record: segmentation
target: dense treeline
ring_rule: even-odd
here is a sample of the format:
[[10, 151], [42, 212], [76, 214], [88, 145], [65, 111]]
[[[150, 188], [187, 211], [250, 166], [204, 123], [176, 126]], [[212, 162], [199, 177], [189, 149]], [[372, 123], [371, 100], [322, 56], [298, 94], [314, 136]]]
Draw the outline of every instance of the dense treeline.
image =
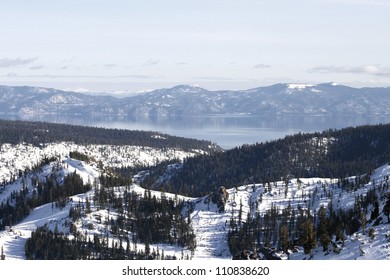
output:
[[90, 259], [115, 260], [135, 260], [176, 259], [176, 256], [164, 255], [164, 251], [154, 250], [150, 252], [146, 252], [143, 250], [138, 250], [130, 249], [130, 246], [124, 247], [122, 243], [115, 242], [114, 244], [109, 244], [105, 238], [94, 235], [93, 239], [78, 235], [71, 239], [56, 230], [52, 231], [45, 227], [39, 227], [26, 242], [25, 247], [26, 258], [29, 260], [67, 260]]
[[77, 144], [98, 144], [121, 145], [128, 145], [145, 146], [159, 148], [179, 148], [185, 150], [199, 149], [212, 152], [221, 149], [209, 141], [198, 140], [194, 139], [172, 136], [155, 132], [145, 131], [136, 131], [120, 129], [110, 129], [62, 124], [39, 122], [13, 121], [5, 120], [0, 120], [0, 144], [3, 143], [17, 144], [23, 142], [29, 143], [35, 145], [39, 145], [47, 143], [62, 141], [71, 141]]
[[172, 260], [178, 258], [175, 256], [165, 255], [163, 250], [153, 250], [150, 252], [145, 252], [145, 250], [136, 250], [132, 249], [128, 246], [124, 247], [122, 242], [116, 242], [109, 244], [109, 242], [104, 238], [94, 235], [93, 239], [78, 235], [71, 239], [57, 230], [52, 231], [45, 227], [40, 227], [30, 235], [32, 236], [27, 241], [25, 247], [26, 258], [29, 260], [72, 260], [89, 259], [112, 260]]
[[[182, 167], [170, 181], [159, 187], [186, 195], [199, 196], [207, 194], [217, 186], [235, 186], [253, 182], [267, 182], [274, 181], [289, 177], [324, 177], [343, 178], [350, 175], [361, 174], [388, 162], [390, 158], [390, 124], [383, 125], [363, 126], [338, 130], [330, 130], [322, 132], [291, 135], [279, 140], [251, 145], [247, 145], [211, 155], [204, 155], [186, 159]], [[165, 170], [160, 166], [158, 170]], [[154, 176], [161, 175], [154, 172]]]
[[90, 190], [91, 186], [88, 184], [84, 184], [80, 176], [75, 172], [65, 177], [63, 183], [60, 185], [54, 173], [43, 182], [33, 178], [34, 189], [31, 193], [24, 183], [22, 189], [19, 191], [14, 191], [6, 201], [1, 202], [0, 207], [0, 230], [3, 230], [7, 226], [12, 226], [29, 215], [30, 211], [36, 207], [49, 203], [53, 203], [53, 206], [59, 207], [61, 208], [65, 206], [68, 201], [70, 196], [77, 194], [84, 193]]
[[[367, 228], [369, 224], [373, 226], [390, 221], [382, 221], [381, 212], [388, 216], [390, 212], [390, 203], [389, 182], [385, 181], [365, 195], [356, 195], [353, 207], [344, 209], [336, 208], [330, 194], [334, 191], [349, 192], [364, 186], [353, 182], [343, 181], [335, 185], [327, 187], [330, 201], [327, 207], [321, 206], [317, 211], [311, 207], [315, 199], [314, 194], [307, 202], [306, 207], [299, 206], [295, 208], [289, 204], [286, 208], [280, 209], [273, 205], [262, 216], [258, 213], [254, 216], [248, 215], [245, 220], [239, 212], [238, 217], [230, 219], [230, 229], [228, 235], [228, 242], [229, 248], [234, 258], [242, 258], [242, 252], [248, 251], [253, 252], [261, 252], [267, 260], [277, 258], [269, 248], [274, 248], [287, 253], [296, 246], [302, 246], [305, 254], [311, 254], [313, 249], [318, 245], [322, 246], [324, 252], [332, 251], [338, 253], [347, 236], [360, 230], [372, 238], [374, 237], [373, 228]], [[380, 207], [380, 200], [384, 201], [383, 207]]]

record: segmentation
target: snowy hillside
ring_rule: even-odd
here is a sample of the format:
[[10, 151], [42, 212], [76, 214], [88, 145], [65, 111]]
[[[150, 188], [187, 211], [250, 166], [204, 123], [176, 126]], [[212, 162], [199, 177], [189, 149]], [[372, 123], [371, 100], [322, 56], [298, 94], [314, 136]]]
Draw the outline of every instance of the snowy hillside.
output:
[[38, 147], [25, 143], [16, 145], [6, 144], [0, 144], [0, 182], [6, 181], [7, 182], [18, 176], [19, 171], [30, 170], [35, 166], [41, 163], [45, 158], [60, 157], [68, 156], [70, 152], [76, 151], [94, 159], [95, 163], [101, 162], [104, 167], [117, 167], [140, 166], [145, 166], [154, 165], [160, 161], [177, 159], [180, 161], [186, 157], [190, 157], [204, 152], [200, 150], [194, 150], [191, 152], [185, 152], [179, 149], [164, 149], [164, 152], [160, 149], [148, 147], [135, 146], [93, 145], [80, 145], [69, 142], [61, 142], [47, 144], [43, 147]]
[[[314, 220], [319, 219], [316, 214], [322, 206], [329, 207], [330, 203], [335, 211], [353, 209], [356, 205], [356, 197], [366, 197], [375, 193], [378, 198], [378, 214], [374, 220], [370, 218], [375, 210], [373, 204], [367, 208], [365, 226], [359, 226], [359, 230], [350, 235], [346, 235], [343, 242], [337, 241], [332, 237], [332, 244], [326, 252], [318, 243], [309, 256], [300, 245], [290, 250], [289, 259], [390, 259], [390, 225], [384, 212], [385, 194], [389, 192], [388, 176], [390, 175], [390, 166], [387, 164], [375, 170], [368, 176], [358, 177], [364, 181], [360, 186], [352, 184], [359, 179], [351, 176], [344, 181], [352, 183], [346, 187], [338, 179], [320, 178], [291, 178], [279, 182], [259, 183], [228, 188], [224, 194], [223, 207], [215, 201], [215, 194], [199, 198], [192, 198], [156, 191], [147, 191], [136, 184], [111, 187], [108, 194], [110, 198], [109, 204], [101, 205], [99, 190], [103, 189], [98, 177], [102, 174], [101, 167], [120, 166], [143, 164], [154, 164], [156, 159], [161, 160], [175, 157], [180, 159], [194, 154], [174, 150], [162, 152], [157, 150], [137, 147], [113, 147], [100, 145], [84, 147], [70, 143], [49, 144], [44, 148], [39, 148], [28, 145], [1, 145], [1, 177], [5, 182], [0, 188], [0, 203], [17, 203], [12, 198], [16, 192], [23, 191], [30, 197], [37, 190], [36, 182], [46, 182], [54, 178], [60, 187], [67, 176], [77, 173], [85, 184], [91, 184], [91, 190], [84, 193], [72, 195], [62, 207], [52, 203], [44, 204], [35, 208], [22, 220], [0, 232], [0, 246], [6, 259], [25, 259], [25, 249], [26, 243], [32, 232], [43, 226], [52, 231], [67, 235], [70, 240], [75, 239], [92, 240], [98, 236], [110, 248], [130, 248], [130, 250], [148, 250], [159, 256], [163, 255], [178, 258], [207, 259], [229, 259], [233, 258], [229, 245], [229, 235], [236, 224], [238, 228], [244, 228], [246, 221], [258, 219], [265, 223], [271, 209], [282, 215], [283, 211], [290, 208], [296, 211], [297, 219], [300, 212], [310, 209]], [[117, 230], [117, 226], [124, 215], [120, 203], [125, 203], [124, 197], [131, 193], [137, 199], [149, 197], [159, 201], [170, 199], [175, 206], [184, 203], [180, 213], [190, 225], [195, 235], [196, 248], [165, 243], [150, 244], [134, 241], [134, 234], [130, 231]], [[262, 248], [257, 253], [259, 257], [289, 258], [286, 254], [274, 248], [265, 247], [266, 236], [258, 236]], [[96, 160], [88, 163], [67, 157], [74, 149]], [[55, 160], [29, 172], [20, 172], [31, 170], [44, 159], [55, 156]], [[276, 246], [279, 241], [276, 236], [270, 238], [270, 242]], [[75, 219], [75, 209], [79, 215]], [[241, 248], [246, 251], [253, 248]]]
[[[37, 190], [37, 182], [47, 183], [52, 177], [60, 187], [68, 174], [77, 173], [82, 179], [85, 184], [93, 184], [96, 189], [99, 185], [98, 180], [100, 175], [105, 173], [105, 168], [120, 167], [151, 166], [165, 160], [175, 160], [179, 162], [185, 158], [205, 153], [198, 149], [188, 153], [179, 149], [170, 148], [160, 149], [148, 147], [133, 146], [93, 145], [78, 145], [67, 142], [45, 144], [43, 148], [24, 143], [16, 145], [4, 144], [0, 146], [0, 177], [2, 184], [0, 188], [0, 202], [2, 206], [6, 204], [14, 205], [14, 195], [20, 192], [26, 192], [28, 196], [33, 197]], [[38, 206], [19, 224], [7, 229], [0, 234], [0, 246], [4, 246], [4, 252], [7, 258], [24, 258], [24, 245], [27, 239], [31, 236], [31, 232], [44, 225], [49, 225], [52, 230], [56, 226], [62, 232], [69, 233], [69, 214], [70, 208], [81, 203], [85, 203], [86, 198], [93, 196], [93, 191], [70, 197], [65, 207], [53, 207], [53, 203]], [[84, 222], [89, 224], [88, 219], [93, 220], [98, 215], [109, 220], [116, 215], [108, 210], [98, 210], [91, 213], [81, 221], [79, 225], [82, 229]], [[84, 155], [90, 159], [88, 163], [67, 157], [73, 152]], [[140, 193], [140, 188], [134, 185], [131, 188], [131, 192]], [[171, 252], [170, 248], [162, 245], [167, 255]], [[117, 192], [123, 192], [123, 188], [118, 188]], [[0, 226], [3, 220], [0, 219]], [[139, 245], [138, 249], [143, 247]]]
[[[317, 212], [321, 206], [327, 206], [332, 199], [336, 209], [344, 209], [353, 208], [355, 197], [361, 195], [365, 196], [369, 191], [382, 185], [385, 179], [390, 173], [390, 165], [385, 165], [375, 170], [365, 187], [352, 192], [346, 192], [341, 190], [336, 179], [311, 178], [305, 179], [293, 179], [289, 181], [287, 193], [284, 181], [271, 183], [272, 191], [267, 191], [269, 186], [261, 184], [254, 184], [228, 189], [229, 198], [226, 204], [224, 213], [219, 213], [215, 204], [209, 202], [209, 197], [194, 200], [195, 208], [191, 215], [192, 223], [197, 236], [197, 248], [193, 258], [232, 258], [228, 245], [227, 236], [231, 219], [239, 220], [240, 207], [242, 211], [242, 219], [245, 220], [248, 215], [254, 218], [259, 214], [263, 215], [268, 210], [275, 206], [281, 212], [288, 207], [305, 209], [310, 203], [312, 211]], [[364, 235], [362, 229], [352, 235], [347, 237], [343, 246], [339, 245], [334, 251], [323, 252], [322, 247], [314, 248], [312, 259], [318, 260], [323, 259], [390, 259], [390, 223], [387, 223], [387, 218], [381, 213], [379, 218], [384, 222], [374, 226], [375, 221], [368, 222]], [[296, 248], [296, 252], [290, 252], [290, 259], [303, 260], [311, 257], [305, 254], [302, 248]], [[287, 255], [273, 249], [274, 255], [282, 259], [287, 259]], [[368, 237], [368, 228], [372, 228], [375, 238]], [[327, 192], [332, 193], [331, 198], [327, 197]], [[383, 209], [383, 202], [379, 208]], [[387, 191], [388, 186], [386, 181]], [[370, 213], [367, 213], [368, 218]]]
[[[33, 210], [27, 218], [12, 227], [0, 232], [0, 244], [7, 259], [25, 259], [25, 246], [27, 239], [31, 237], [31, 233], [39, 227], [45, 226], [53, 231], [57, 230], [62, 233], [69, 234], [71, 220], [69, 216], [71, 207], [77, 207], [81, 202], [84, 206], [88, 198], [93, 200], [94, 190], [88, 192], [72, 196], [66, 206], [62, 208], [53, 207], [52, 203], [46, 204], [38, 207]], [[103, 209], [96, 205], [91, 205], [91, 212], [82, 217], [76, 224], [77, 229], [83, 232], [87, 237], [93, 238], [95, 234], [102, 235], [108, 234], [104, 221], [108, 221], [118, 217], [118, 213], [107, 208]], [[69, 174], [75, 172], [83, 178], [84, 183], [92, 182], [99, 177], [99, 170], [95, 167], [89, 165], [79, 161], [67, 158], [63, 161], [60, 166], [56, 163], [44, 166], [38, 176], [43, 180], [51, 173], [54, 168], [63, 175]], [[188, 250], [165, 244], [152, 244], [151, 249], [160, 250], [164, 250], [166, 255], [176, 255], [178, 258], [182, 254], [190, 255]], [[143, 196], [145, 190], [136, 185], [131, 185], [127, 190]], [[12, 186], [13, 191], [22, 188], [21, 180], [17, 180]], [[25, 180], [28, 188], [33, 188], [30, 184], [32, 175], [28, 175]], [[118, 187], [115, 194], [120, 195], [125, 189], [125, 187]], [[117, 239], [111, 233], [108, 239], [110, 244]], [[138, 246], [139, 251], [144, 249], [144, 244], [133, 245], [131, 246]], [[161, 196], [160, 192], [151, 191], [153, 195]], [[7, 195], [2, 192], [0, 196], [4, 200]], [[167, 197], [174, 198], [175, 196], [170, 194], [166, 194]], [[184, 199], [180, 196], [179, 199]]]
[[[368, 191], [383, 182], [383, 177], [390, 175], [390, 165], [386, 165], [377, 169], [371, 177], [371, 181], [364, 188], [352, 193], [344, 193], [337, 187], [337, 180], [316, 178], [302, 179], [300, 185], [295, 178], [289, 182], [287, 197], [285, 193], [285, 182], [273, 182], [272, 192], [267, 192], [263, 184], [254, 184], [228, 189], [229, 199], [226, 204], [224, 213], [219, 213], [215, 204], [209, 202], [208, 198], [196, 199], [194, 210], [191, 215], [192, 223], [197, 236], [197, 248], [193, 258], [232, 258], [228, 245], [227, 235], [231, 218], [238, 220], [240, 205], [242, 205], [242, 219], [248, 215], [255, 217], [259, 213], [264, 213], [271, 208], [271, 205], [278, 207], [280, 211], [287, 208], [289, 204], [294, 208], [300, 205], [304, 208], [309, 201], [313, 211], [318, 211], [321, 205], [327, 206], [330, 200], [323, 193], [330, 191], [334, 194], [332, 200], [337, 201], [336, 208], [347, 209], [353, 207], [355, 196], [366, 195]], [[371, 224], [366, 226], [372, 228], [375, 234], [375, 238], [369, 238], [367, 231], [364, 235], [361, 230], [345, 239], [344, 245], [339, 247], [337, 252], [323, 252], [321, 247], [315, 248], [311, 259], [322, 260], [386, 259], [390, 260], [390, 223], [385, 223], [375, 226]], [[305, 255], [302, 248], [297, 248], [296, 252], [291, 252], [290, 259], [301, 260], [311, 258]], [[274, 254], [282, 259], [287, 259], [287, 255], [275, 250]], [[386, 217], [382, 214], [383, 221], [387, 221]], [[259, 204], [259, 197], [262, 201]]]

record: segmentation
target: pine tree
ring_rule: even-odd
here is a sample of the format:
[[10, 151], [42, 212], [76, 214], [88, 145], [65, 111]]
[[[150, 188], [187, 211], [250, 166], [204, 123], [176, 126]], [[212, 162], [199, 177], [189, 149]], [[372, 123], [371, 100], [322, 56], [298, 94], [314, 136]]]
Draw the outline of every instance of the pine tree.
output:
[[323, 247], [323, 251], [327, 251], [329, 245], [331, 241], [331, 238], [329, 237], [328, 230], [328, 223], [326, 215], [326, 207], [325, 209], [322, 205], [318, 213], [319, 219], [319, 224], [317, 234], [318, 237], [319, 235], [320, 242]]
[[379, 215], [379, 204], [376, 198], [375, 197], [374, 207], [373, 211], [372, 211], [370, 219], [373, 220], [375, 220]]
[[390, 193], [387, 194], [387, 199], [384, 207], [383, 210], [384, 215], [386, 215], [388, 220], [388, 223], [390, 223]]
[[280, 246], [283, 251], [283, 252], [287, 253], [290, 244], [288, 236], [288, 230], [286, 225], [284, 223], [281, 227], [280, 232]]
[[88, 197], [86, 197], [86, 212], [87, 214], [91, 213], [91, 204]]
[[361, 214], [361, 222], [363, 231], [363, 235], [365, 235], [365, 231], [367, 223], [367, 220], [366, 215], [367, 215], [365, 210], [363, 210]]
[[307, 254], [311, 254], [313, 248], [315, 247], [316, 243], [315, 233], [314, 226], [310, 218], [306, 218], [301, 225], [301, 241], [304, 248], [304, 253]]
[[145, 254], [148, 255], [150, 254], [150, 245], [148, 240], [146, 240], [145, 245]]
[[241, 228], [242, 220], [242, 214], [243, 210], [242, 207], [243, 209], [242, 199], [240, 199], [240, 206], [238, 216], [238, 224]]
[[5, 258], [4, 249], [2, 245], [1, 250], [0, 260], [5, 260]]

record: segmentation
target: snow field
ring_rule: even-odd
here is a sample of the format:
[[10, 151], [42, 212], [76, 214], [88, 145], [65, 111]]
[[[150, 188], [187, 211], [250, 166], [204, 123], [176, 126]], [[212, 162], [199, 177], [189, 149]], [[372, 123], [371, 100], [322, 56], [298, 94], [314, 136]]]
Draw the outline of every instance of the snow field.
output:
[[[286, 186], [284, 181], [273, 182], [261, 184], [250, 184], [226, 189], [229, 195], [224, 212], [220, 213], [209, 197], [193, 198], [164, 193], [166, 197], [187, 201], [193, 208], [190, 214], [191, 225], [196, 235], [197, 246], [192, 259], [231, 259], [227, 241], [230, 218], [238, 219], [239, 208], [242, 207], [242, 219], [245, 220], [248, 214], [255, 218], [257, 213], [263, 214], [273, 206], [281, 211], [290, 205], [294, 208], [302, 207], [306, 209], [308, 205], [316, 212], [322, 206], [326, 206], [332, 201], [333, 207], [345, 209], [353, 206], [356, 195], [366, 195], [368, 191], [382, 184], [385, 177], [390, 175], [390, 166], [386, 164], [373, 171], [369, 182], [362, 187], [349, 192], [341, 189], [338, 184], [338, 179], [324, 178], [291, 178]], [[14, 145], [2, 144], [0, 152], [0, 180], [9, 180], [16, 177], [20, 170], [28, 170], [46, 158], [54, 156], [60, 160], [44, 166], [37, 172], [30, 172], [10, 183], [0, 186], [0, 203], [6, 201], [13, 191], [19, 191], [24, 187], [33, 192], [32, 177], [42, 181], [54, 171], [60, 179], [73, 172], [80, 175], [85, 183], [94, 183], [100, 173], [97, 162], [101, 161], [103, 165], [116, 167], [141, 164], [148, 165], [173, 157], [181, 159], [195, 154], [174, 150], [162, 152], [155, 149], [128, 146], [116, 147], [99, 145], [81, 146], [70, 143], [58, 143], [39, 148], [24, 144]], [[4, 248], [5, 259], [24, 259], [24, 244], [37, 227], [45, 225], [53, 230], [57, 226], [58, 230], [66, 233], [70, 229], [65, 225], [71, 206], [85, 203], [87, 196], [92, 203], [94, 192], [92, 191], [71, 197], [70, 202], [62, 209], [55, 208], [50, 204], [43, 205], [34, 209], [29, 216], [9, 230], [0, 231], [0, 247]], [[331, 252], [327, 253], [322, 252], [322, 247], [315, 248], [312, 259], [390, 259], [390, 224], [383, 223], [376, 226], [368, 223], [367, 228], [373, 228], [375, 232], [374, 240], [360, 231], [347, 238], [338, 253]], [[102, 235], [107, 234], [105, 226], [102, 222], [117, 217], [118, 213], [104, 209], [99, 209], [91, 203], [91, 212], [82, 217], [76, 224], [77, 228], [89, 237], [93, 238], [94, 234]], [[161, 244], [151, 244], [151, 250], [164, 250], [164, 255], [174, 255], [180, 259], [182, 255], [191, 255], [189, 251], [178, 247]], [[70, 150], [86, 154], [96, 160], [88, 163], [68, 158]], [[142, 197], [146, 190], [136, 184], [127, 187]], [[290, 258], [300, 260], [307, 258], [302, 249], [290, 255]], [[118, 185], [115, 189], [115, 195], [122, 195], [126, 187]], [[120, 240], [116, 237], [108, 234], [109, 245]], [[157, 191], [151, 191], [151, 195], [161, 199], [162, 193]], [[144, 249], [144, 245], [137, 243], [137, 249]], [[183, 216], [187, 214], [188, 208], [183, 210]], [[382, 213], [383, 220], [388, 221]], [[134, 250], [134, 244], [129, 245]], [[122, 246], [126, 247], [126, 241]]]

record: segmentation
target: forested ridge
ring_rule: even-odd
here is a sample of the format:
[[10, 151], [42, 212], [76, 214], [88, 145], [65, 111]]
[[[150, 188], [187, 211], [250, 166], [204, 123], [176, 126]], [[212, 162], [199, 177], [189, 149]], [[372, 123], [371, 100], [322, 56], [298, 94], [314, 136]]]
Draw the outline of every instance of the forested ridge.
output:
[[[238, 219], [231, 218], [229, 225], [228, 240], [230, 251], [235, 259], [247, 258], [243, 253], [247, 250], [265, 253], [265, 259], [278, 259], [277, 255], [272, 255], [270, 248], [275, 248], [288, 254], [297, 246], [301, 246], [306, 254], [311, 254], [313, 249], [318, 246], [322, 246], [322, 251], [328, 254], [332, 251], [337, 254], [342, 248], [347, 237], [361, 230], [363, 235], [367, 234], [372, 240], [376, 237], [374, 227], [382, 224], [389, 223], [390, 203], [390, 197], [388, 177], [384, 178], [364, 195], [357, 195], [357, 190], [362, 190], [369, 180], [369, 176], [363, 178], [357, 177], [353, 180], [345, 180], [339, 181], [335, 184], [326, 184], [316, 190], [310, 195], [304, 198], [305, 205], [293, 206], [290, 201], [284, 209], [274, 205], [262, 213], [257, 212], [255, 216], [249, 215], [245, 219], [239, 212]], [[339, 199], [346, 194], [354, 194], [353, 207], [341, 208], [337, 206]], [[324, 198], [330, 201], [326, 206], [322, 205], [316, 210], [317, 201]], [[383, 219], [381, 213], [385, 214], [388, 219]], [[283, 186], [287, 191], [288, 185]]]
[[184, 150], [201, 149], [199, 150], [209, 151], [222, 150], [217, 146], [209, 141], [186, 138], [178, 137], [151, 131], [145, 131], [118, 129], [111, 129], [73, 125], [42, 122], [13, 121], [5, 120], [0, 120], [0, 143], [18, 144], [23, 142], [35, 145], [40, 145], [48, 143], [64, 141], [67, 142], [73, 142], [77, 144], [97, 144], [120, 145], [125, 145], [144, 146], [158, 148], [179, 148]]
[[[362, 174], [374, 168], [390, 161], [390, 124], [380, 124], [346, 128], [339, 130], [330, 130], [314, 133], [301, 133], [289, 136], [278, 140], [250, 145], [246, 145], [210, 155], [203, 155], [185, 159], [183, 165], [170, 180], [158, 185], [159, 189], [180, 194], [194, 196], [201, 196], [209, 193], [214, 189], [222, 185], [229, 187], [255, 182], [270, 182], [292, 177], [319, 177], [342, 178], [357, 174]], [[147, 180], [150, 185], [161, 176], [165, 169], [160, 166], [151, 173], [153, 177]]]

